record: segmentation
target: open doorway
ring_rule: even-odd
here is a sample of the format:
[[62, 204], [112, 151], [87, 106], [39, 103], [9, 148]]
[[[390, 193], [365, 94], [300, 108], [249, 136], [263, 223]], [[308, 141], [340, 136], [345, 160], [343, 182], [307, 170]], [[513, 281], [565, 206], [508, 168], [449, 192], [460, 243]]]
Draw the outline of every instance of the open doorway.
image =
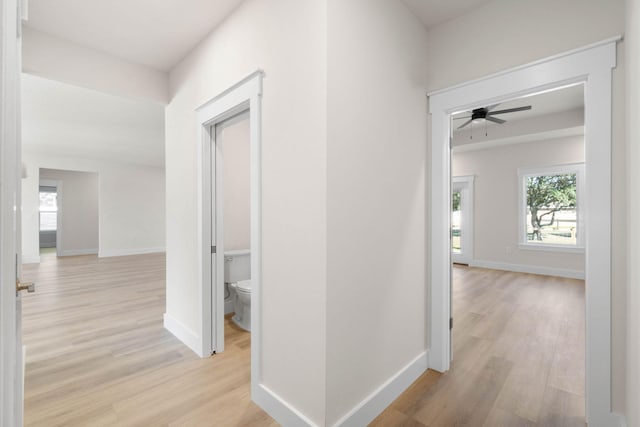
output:
[[580, 83], [584, 84], [585, 100], [585, 190], [589, 197], [587, 207], [589, 218], [585, 230], [585, 260], [596, 260], [585, 264], [586, 338], [586, 417], [589, 424], [614, 425], [619, 422], [618, 416], [611, 411], [611, 371], [601, 366], [611, 366], [611, 109], [611, 73], [616, 64], [616, 38], [517, 68], [449, 89], [430, 94], [430, 110], [432, 115], [431, 192], [432, 199], [431, 222], [431, 246], [430, 367], [441, 372], [449, 370], [451, 361], [451, 308], [450, 205], [451, 201], [450, 144], [450, 115], [496, 104], [520, 97]]
[[42, 179], [39, 186], [39, 241], [40, 255], [56, 253], [57, 247], [59, 226], [58, 225], [58, 190], [61, 186], [59, 182], [55, 181], [51, 182], [45, 182]]
[[[99, 249], [99, 186], [97, 173], [43, 168], [39, 168], [38, 205], [38, 221], [39, 233], [38, 237], [40, 257], [88, 255], [97, 254]], [[25, 196], [32, 197], [37, 196], [28, 194], [31, 188], [25, 186]]]
[[473, 258], [474, 242], [474, 215], [473, 211], [474, 203], [474, 176], [454, 176], [452, 178], [452, 212], [451, 216], [452, 230], [452, 237], [451, 241], [452, 251], [451, 255], [453, 263], [468, 265]]
[[[262, 406], [269, 398], [270, 394], [261, 384], [261, 272], [261, 117], [262, 71], [258, 70], [197, 109], [199, 129], [200, 169], [201, 188], [199, 200], [202, 211], [198, 224], [201, 248], [199, 264], [202, 268], [202, 317], [202, 332], [200, 341], [192, 347], [202, 358], [225, 350], [225, 296], [229, 299], [231, 295], [225, 293], [225, 263], [230, 254], [225, 255], [224, 168], [233, 173], [230, 166], [223, 162], [224, 152], [222, 144], [218, 144], [217, 135], [225, 140], [225, 134], [233, 133], [230, 125], [242, 123], [237, 129], [246, 138], [248, 124], [249, 146], [248, 150], [249, 158], [249, 255], [236, 253], [239, 258], [249, 258], [250, 270], [250, 291], [245, 290], [243, 306], [246, 316], [236, 322], [250, 328], [251, 390], [252, 400]], [[234, 239], [246, 234], [246, 208], [244, 220], [238, 221]], [[165, 327], [175, 333], [180, 334], [180, 329], [165, 318]], [[243, 291], [236, 286], [236, 296]], [[240, 151], [238, 158], [247, 159]], [[239, 239], [237, 245], [247, 245]], [[228, 190], [228, 197], [233, 197], [232, 193]], [[247, 183], [239, 186], [246, 189]], [[236, 251], [246, 252], [243, 248]]]
[[213, 169], [219, 171], [214, 177], [214, 213], [221, 214], [222, 222], [216, 221], [216, 214], [212, 215], [212, 230], [219, 234], [217, 240], [217, 250], [224, 255], [223, 279], [224, 293], [224, 310], [225, 316], [223, 336], [224, 348], [235, 346], [246, 350], [250, 349], [251, 313], [251, 268], [250, 213], [251, 209], [250, 198], [250, 138], [249, 111], [247, 110], [214, 125], [211, 132], [214, 137], [212, 143], [215, 147], [212, 158]]
[[[585, 423], [585, 238], [587, 200], [584, 193], [584, 89], [582, 83], [572, 86], [503, 102], [485, 107], [452, 115], [451, 165], [452, 183], [452, 273], [451, 280], [454, 327], [452, 331], [452, 376], [463, 375], [470, 378], [485, 366], [492, 366], [498, 372], [492, 410], [487, 415], [486, 425], [531, 421], [546, 425]], [[471, 223], [471, 228], [474, 251], [463, 251], [455, 238], [464, 240]], [[474, 184], [475, 198], [465, 197], [470, 180]], [[473, 257], [466, 258], [463, 266], [459, 262], [463, 253], [473, 253]], [[469, 121], [472, 116], [481, 116], [486, 113], [494, 122], [482, 117]], [[472, 215], [461, 214], [472, 206]]]

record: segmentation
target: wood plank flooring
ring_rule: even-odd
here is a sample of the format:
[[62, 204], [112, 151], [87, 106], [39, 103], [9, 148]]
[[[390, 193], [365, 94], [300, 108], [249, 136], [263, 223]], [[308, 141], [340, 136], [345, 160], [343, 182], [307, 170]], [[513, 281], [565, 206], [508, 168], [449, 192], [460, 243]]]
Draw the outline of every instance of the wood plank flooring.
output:
[[452, 368], [445, 375], [430, 370], [423, 375], [370, 425], [376, 426], [436, 427], [465, 426], [509, 427], [524, 426], [585, 426], [584, 390], [585, 298], [584, 281], [456, 266], [453, 271], [454, 330]]
[[165, 258], [159, 254], [99, 259], [94, 256], [56, 258], [53, 253], [44, 254], [41, 264], [24, 265], [23, 280], [37, 282], [37, 293], [24, 295], [23, 304], [24, 343], [27, 347], [25, 390], [25, 426], [245, 426], [270, 427], [278, 425], [250, 400], [250, 334], [237, 328], [228, 318], [225, 326], [226, 352], [210, 358], [200, 359], [161, 326], [165, 306]]
[[[22, 279], [37, 282], [37, 293], [23, 295], [24, 341], [27, 347], [25, 426], [239, 426], [274, 427], [277, 423], [250, 401], [250, 335], [226, 321], [226, 351], [212, 358], [200, 359], [161, 326], [165, 306], [164, 255], [150, 255], [99, 259], [94, 256], [58, 258], [48, 253], [40, 265], [25, 265]], [[451, 370], [445, 374], [427, 371], [370, 425], [374, 426], [584, 426], [584, 285], [582, 281], [463, 267], [454, 267], [454, 361]]]

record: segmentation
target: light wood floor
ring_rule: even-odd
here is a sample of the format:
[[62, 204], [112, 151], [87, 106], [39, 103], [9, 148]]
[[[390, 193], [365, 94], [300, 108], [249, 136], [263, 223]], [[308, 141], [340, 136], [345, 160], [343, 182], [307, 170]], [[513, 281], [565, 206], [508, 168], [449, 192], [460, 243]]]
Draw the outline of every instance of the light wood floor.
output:
[[270, 417], [250, 401], [250, 334], [237, 328], [228, 319], [226, 326], [226, 352], [210, 358], [200, 359], [162, 327], [162, 317], [165, 310], [165, 282], [164, 255], [150, 255], [99, 259], [94, 256], [56, 258], [54, 254], [44, 254], [41, 264], [24, 265], [23, 280], [37, 282], [37, 293], [24, 295], [23, 304], [24, 342], [27, 347], [25, 397], [25, 426], [34, 426], [273, 426], [277, 425]]
[[584, 426], [584, 383], [585, 303], [584, 281], [455, 266], [453, 294], [454, 308], [453, 361], [451, 370], [445, 374], [429, 371], [423, 375], [384, 412], [373, 422], [371, 426], [491, 426], [506, 427], [529, 426]]
[[[275, 422], [249, 400], [250, 335], [227, 322], [226, 352], [201, 360], [161, 326], [164, 309], [164, 256], [152, 255], [98, 259], [92, 256], [58, 258], [48, 253], [40, 265], [25, 265], [23, 279], [37, 282], [37, 294], [24, 294], [24, 339], [27, 349], [25, 404], [25, 426], [277, 426]], [[429, 370], [373, 422], [372, 426], [584, 426], [584, 285], [582, 281], [462, 267], [454, 267], [454, 358], [452, 369], [444, 375]]]

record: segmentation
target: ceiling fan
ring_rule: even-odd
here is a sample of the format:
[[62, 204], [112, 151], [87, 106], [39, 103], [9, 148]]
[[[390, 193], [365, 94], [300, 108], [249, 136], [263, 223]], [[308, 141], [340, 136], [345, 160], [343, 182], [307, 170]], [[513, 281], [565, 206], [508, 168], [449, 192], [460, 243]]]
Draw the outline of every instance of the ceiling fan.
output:
[[513, 108], [501, 110], [494, 111], [493, 109], [501, 104], [496, 104], [491, 106], [473, 109], [470, 115], [463, 116], [459, 117], [454, 117], [454, 119], [469, 119], [456, 129], [460, 129], [465, 127], [475, 121], [482, 119], [493, 122], [498, 124], [502, 124], [507, 121], [496, 117], [493, 117], [494, 115], [510, 113], [528, 110], [532, 109], [531, 105], [527, 106]]

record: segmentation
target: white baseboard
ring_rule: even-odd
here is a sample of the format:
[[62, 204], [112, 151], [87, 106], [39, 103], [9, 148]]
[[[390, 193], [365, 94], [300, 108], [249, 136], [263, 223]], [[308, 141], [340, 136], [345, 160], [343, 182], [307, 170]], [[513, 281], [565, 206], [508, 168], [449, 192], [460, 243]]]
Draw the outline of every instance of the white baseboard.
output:
[[22, 255], [21, 260], [22, 264], [39, 263], [40, 263], [40, 256], [38, 255]]
[[92, 248], [94, 249], [80, 249], [64, 250], [60, 251], [59, 256], [72, 256], [87, 255], [98, 254], [98, 249], [96, 248]]
[[262, 384], [260, 384], [256, 387], [252, 387], [252, 400], [273, 418], [279, 424], [283, 426], [318, 427], [318, 425], [306, 417], [274, 392]]
[[333, 425], [335, 427], [359, 427], [367, 425], [377, 417], [382, 412], [403, 392], [421, 375], [428, 369], [428, 351], [425, 351], [417, 357], [366, 398]]
[[197, 334], [192, 331], [166, 313], [164, 313], [163, 320], [164, 318], [163, 326], [171, 333], [199, 356], [204, 357], [202, 354], [202, 346], [201, 341]]
[[585, 275], [584, 271], [577, 270], [563, 269], [545, 267], [526, 265], [504, 263], [478, 260], [474, 260], [469, 263], [469, 267], [475, 267], [507, 271], [544, 275], [585, 280]]
[[142, 248], [132, 249], [110, 250], [102, 250], [98, 253], [100, 258], [111, 257], [123, 256], [138, 255], [154, 253], [158, 253], [165, 252], [165, 247], [157, 247], [155, 248]]

